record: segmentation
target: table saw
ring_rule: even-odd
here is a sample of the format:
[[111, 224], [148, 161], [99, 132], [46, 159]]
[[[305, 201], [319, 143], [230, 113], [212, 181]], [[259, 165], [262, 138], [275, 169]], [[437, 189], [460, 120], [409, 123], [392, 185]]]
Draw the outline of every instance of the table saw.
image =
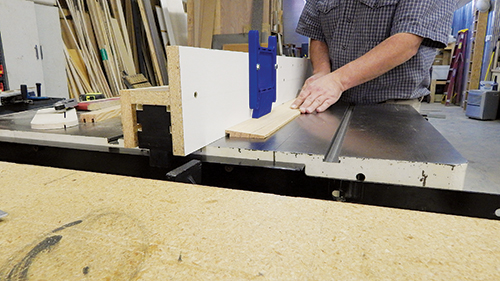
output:
[[[301, 115], [265, 140], [223, 137], [186, 156], [174, 156], [168, 141], [159, 133], [157, 140], [150, 138], [141, 139], [137, 148], [124, 148], [119, 117], [101, 122], [81, 124], [77, 127], [57, 130], [32, 130], [28, 124], [37, 110], [29, 110], [0, 116], [1, 160], [160, 179], [294, 196], [368, 204], [499, 219], [495, 212], [500, 204], [500, 196], [462, 191], [467, 162], [425, 119], [410, 106], [385, 104], [352, 106], [347, 104], [337, 103], [324, 113]], [[162, 107], [144, 107], [142, 114], [148, 114], [156, 125], [164, 123], [153, 115]], [[143, 123], [143, 130], [149, 126]]]
[[[0, 160], [157, 179], [320, 199], [363, 203], [367, 204], [489, 218], [499, 219], [500, 195], [462, 192], [467, 162], [419, 113], [409, 106], [389, 104], [365, 105], [335, 104], [324, 113], [300, 115], [265, 139], [235, 138], [225, 136], [225, 130], [250, 118], [257, 109], [261, 114], [275, 106], [280, 106], [294, 98], [311, 72], [308, 59], [269, 55], [262, 61], [249, 60], [249, 55], [245, 53], [176, 46], [169, 46], [167, 50], [169, 86], [124, 90], [120, 91], [121, 117], [93, 123], [82, 123], [75, 127], [55, 130], [34, 130], [29, 125], [37, 110], [27, 110], [0, 116]], [[275, 79], [275, 83], [264, 74], [264, 91], [256, 93], [267, 97], [252, 96], [252, 83], [263, 84], [249, 79], [265, 69]], [[255, 102], [264, 99], [266, 104]]]

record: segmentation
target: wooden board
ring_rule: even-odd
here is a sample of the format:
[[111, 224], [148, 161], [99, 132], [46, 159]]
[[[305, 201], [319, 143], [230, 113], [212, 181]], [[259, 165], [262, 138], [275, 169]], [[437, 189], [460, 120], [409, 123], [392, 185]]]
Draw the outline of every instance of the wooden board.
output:
[[[217, 20], [220, 21], [220, 30], [215, 34], [228, 34], [247, 33], [251, 29], [252, 15], [252, 8], [254, 4], [254, 1], [244, 0], [220, 0], [220, 14]], [[260, 26], [256, 29], [260, 31]]]
[[475, 16], [473, 26], [473, 30], [469, 31], [468, 37], [473, 37], [472, 44], [472, 48], [470, 61], [469, 66], [469, 72], [467, 86], [467, 91], [473, 89], [478, 89], [481, 76], [481, 72], [483, 56], [484, 52], [485, 38], [487, 29], [488, 19], [488, 12], [481, 12], [476, 9]]
[[226, 130], [225, 133], [231, 137], [261, 139], [267, 138], [301, 114], [298, 109], [291, 109], [290, 106], [294, 100], [288, 102], [276, 107], [268, 114], [257, 119], [249, 119]]
[[80, 114], [79, 119], [82, 123], [93, 123], [101, 121], [120, 116], [121, 112], [121, 108], [120, 104], [115, 106], [109, 107], [98, 110], [82, 113]]
[[[249, 47], [248, 44], [249, 43], [233, 43], [229, 44], [224, 44], [222, 49], [225, 50], [229, 51], [233, 51], [248, 52]], [[268, 47], [268, 43], [261, 43], [261, 47], [267, 48]]]
[[[122, 90], [122, 120], [124, 131], [125, 144], [128, 148], [137, 146], [136, 137], [136, 125], [128, 123], [134, 122], [133, 113], [123, 111], [135, 111], [135, 104], [148, 104], [146, 100], [149, 95], [156, 94], [163, 105], [168, 105], [171, 115], [171, 127], [174, 155], [187, 155], [224, 136], [226, 129], [251, 118], [251, 110], [249, 106], [249, 83], [248, 54], [246, 53], [177, 46], [167, 47], [167, 54], [169, 58], [168, 72], [170, 81], [169, 88], [151, 88], [147, 90]], [[284, 57], [278, 57], [277, 84], [277, 101], [272, 105], [276, 106], [295, 98], [310, 70], [308, 59]], [[128, 101], [131, 97], [135, 98], [137, 102]], [[141, 96], [146, 99], [141, 102]]]
[[[29, 280], [287, 280], [499, 280], [500, 244], [498, 237], [500, 222], [496, 221], [430, 213], [274, 195], [120, 176], [0, 162], [2, 181], [0, 188], [0, 208], [10, 214], [0, 221], [0, 280], [9, 280], [6, 276], [26, 270]], [[32, 251], [37, 245], [46, 251]]]
[[214, 32], [215, 22], [216, 4], [216, 0], [202, 0], [201, 3], [202, 6], [201, 11], [202, 15], [201, 16], [201, 23], [200, 21], [201, 28], [200, 32], [201, 34], [200, 43], [200, 47], [205, 48], [212, 48], [212, 39]]
[[94, 110], [99, 110], [101, 109], [110, 107], [120, 105], [120, 98], [118, 97], [114, 97], [116, 98], [111, 98], [103, 99], [88, 101], [79, 102], [77, 106], [76, 107], [77, 110], [87, 110], [91, 111]]

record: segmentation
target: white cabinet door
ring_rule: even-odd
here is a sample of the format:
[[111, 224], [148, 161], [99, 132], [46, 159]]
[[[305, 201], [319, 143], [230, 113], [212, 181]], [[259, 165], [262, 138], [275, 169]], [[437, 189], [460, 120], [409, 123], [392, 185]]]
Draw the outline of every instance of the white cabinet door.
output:
[[35, 7], [37, 23], [38, 23], [38, 33], [40, 46], [43, 55], [42, 60], [42, 64], [44, 80], [44, 84], [42, 84], [42, 95], [45, 96], [67, 98], [69, 97], [68, 91], [67, 80], [65, 69], [65, 60], [63, 50], [63, 44], [59, 19], [58, 7], [35, 4]]
[[2, 37], [5, 65], [5, 71], [10, 89], [19, 89], [21, 84], [25, 84], [29, 87], [34, 87], [36, 83], [43, 83], [44, 81], [38, 36], [37, 25], [34, 3], [30, 1], [20, 0], [0, 0], [0, 34]]

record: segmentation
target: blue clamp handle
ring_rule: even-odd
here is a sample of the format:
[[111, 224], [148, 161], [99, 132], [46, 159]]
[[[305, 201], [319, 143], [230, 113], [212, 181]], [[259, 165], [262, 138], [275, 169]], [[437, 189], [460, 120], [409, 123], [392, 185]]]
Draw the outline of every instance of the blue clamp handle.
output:
[[269, 36], [268, 41], [268, 48], [264, 48], [260, 46], [259, 33], [256, 29], [249, 32], [249, 68], [250, 108], [253, 109], [252, 118], [258, 118], [271, 112], [272, 107], [272, 103], [276, 101], [276, 60], [277, 40], [275, 36]]

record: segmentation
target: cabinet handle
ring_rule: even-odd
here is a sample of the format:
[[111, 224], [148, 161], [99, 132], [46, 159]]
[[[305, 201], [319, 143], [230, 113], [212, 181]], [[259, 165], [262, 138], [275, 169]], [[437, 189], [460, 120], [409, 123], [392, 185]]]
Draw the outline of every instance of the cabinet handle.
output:
[[43, 47], [41, 44], [39, 50], [40, 50], [40, 54], [41, 60], [45, 59], [43, 57]]
[[35, 47], [36, 59], [39, 60], [38, 45], [35, 45]]

